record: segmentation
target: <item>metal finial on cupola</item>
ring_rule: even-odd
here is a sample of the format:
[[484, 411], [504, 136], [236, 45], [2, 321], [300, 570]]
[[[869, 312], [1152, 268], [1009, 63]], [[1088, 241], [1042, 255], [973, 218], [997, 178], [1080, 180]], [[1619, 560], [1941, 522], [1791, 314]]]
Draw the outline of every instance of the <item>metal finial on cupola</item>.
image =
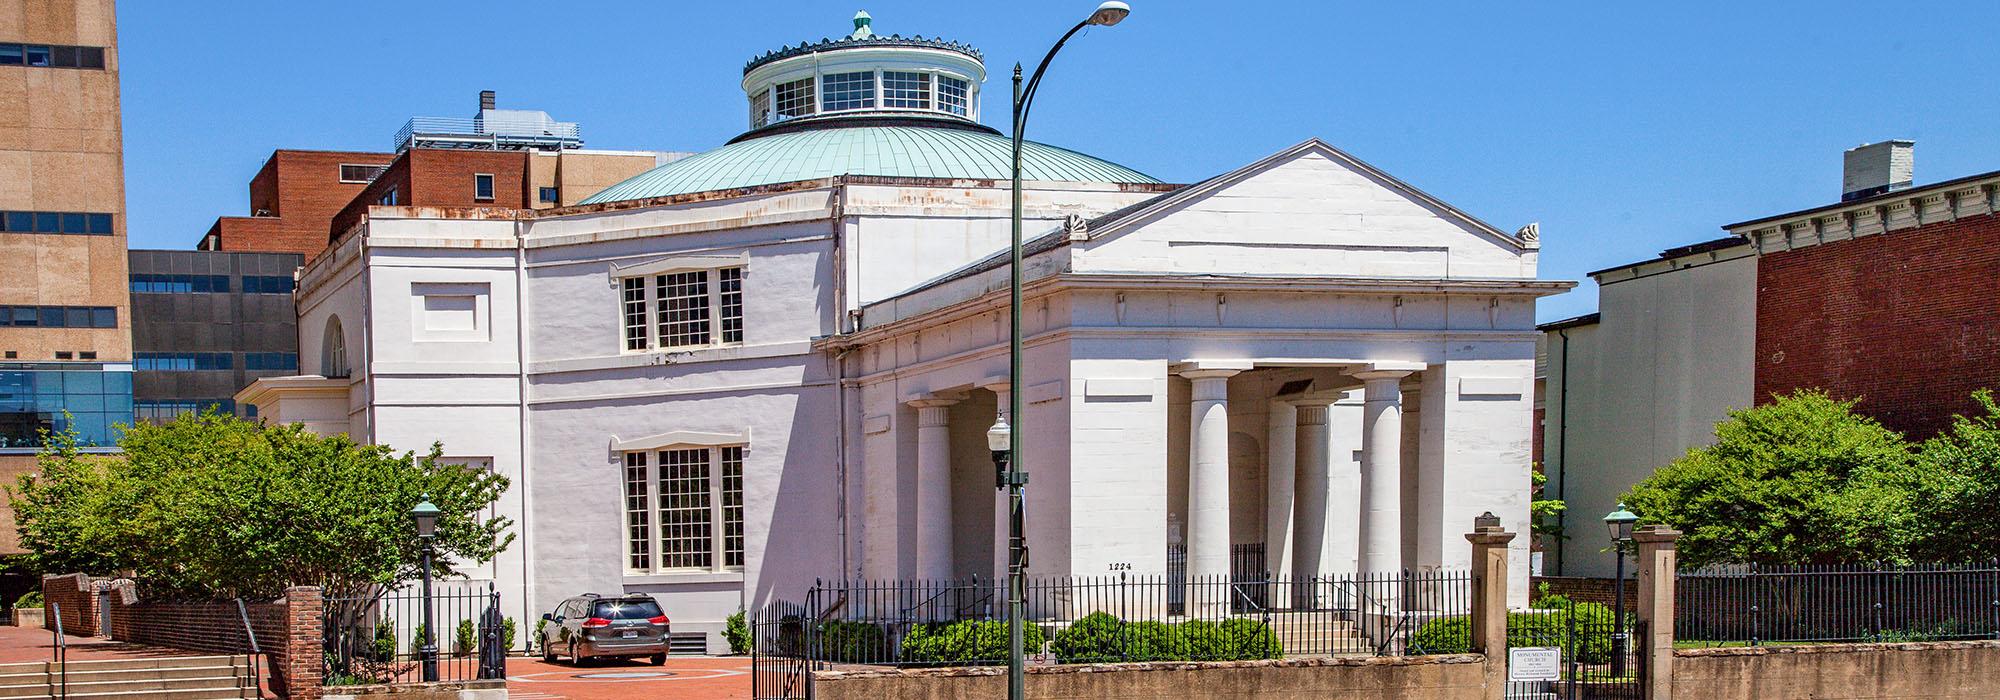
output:
[[871, 27], [872, 22], [872, 18], [864, 9], [856, 13], [853, 18], [855, 29], [849, 38], [858, 39], [872, 37], [874, 34]]

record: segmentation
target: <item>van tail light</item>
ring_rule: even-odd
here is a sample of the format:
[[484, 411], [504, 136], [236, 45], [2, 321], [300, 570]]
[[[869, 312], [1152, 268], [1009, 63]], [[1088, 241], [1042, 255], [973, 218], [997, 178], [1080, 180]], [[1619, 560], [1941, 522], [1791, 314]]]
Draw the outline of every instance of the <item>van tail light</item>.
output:
[[611, 620], [604, 618], [593, 617], [587, 619], [582, 623], [581, 627], [586, 629], [597, 628], [602, 628], [610, 626]]
[[648, 619], [648, 622], [655, 625], [667, 625], [670, 621], [668, 617], [664, 615], [655, 616]]

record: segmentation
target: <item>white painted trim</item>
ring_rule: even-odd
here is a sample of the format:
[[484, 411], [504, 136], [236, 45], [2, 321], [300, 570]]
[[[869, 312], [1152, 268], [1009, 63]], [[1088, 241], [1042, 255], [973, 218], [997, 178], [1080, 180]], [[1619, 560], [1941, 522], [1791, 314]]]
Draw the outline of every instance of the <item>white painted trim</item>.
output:
[[813, 352], [811, 341], [791, 341], [750, 345], [733, 345], [693, 349], [636, 351], [632, 353], [531, 362], [529, 366], [531, 374], [540, 375], [573, 372], [733, 360], [775, 358], [807, 355]]
[[872, 415], [864, 418], [863, 423], [863, 433], [871, 435], [883, 433], [889, 431], [891, 427], [891, 417], [888, 415]]
[[789, 389], [802, 389], [832, 386], [831, 380], [814, 382], [776, 382], [651, 391], [582, 395], [577, 396], [530, 399], [529, 406], [541, 406], [570, 403], [602, 402], [638, 399], [701, 395]]
[[745, 446], [746, 450], [751, 441], [750, 429], [746, 428], [740, 433], [724, 433], [693, 431], [672, 431], [651, 436], [622, 440], [615, 436], [611, 437], [611, 451], [615, 453], [690, 447], [704, 447]]
[[704, 271], [732, 267], [747, 267], [749, 260], [749, 252], [743, 251], [733, 255], [683, 255], [656, 259], [648, 262], [625, 265], [614, 263], [610, 266], [610, 277], [613, 282], [623, 278], [700, 270]]
[[1064, 394], [1064, 383], [1061, 379], [1027, 387], [1023, 389], [1023, 401], [1028, 404], [1037, 404], [1060, 400]]

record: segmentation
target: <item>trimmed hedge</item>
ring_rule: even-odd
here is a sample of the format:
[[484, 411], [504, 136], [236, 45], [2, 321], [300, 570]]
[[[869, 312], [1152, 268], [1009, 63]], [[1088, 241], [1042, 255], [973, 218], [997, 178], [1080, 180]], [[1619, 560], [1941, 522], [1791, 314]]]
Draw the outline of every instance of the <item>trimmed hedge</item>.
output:
[[[1612, 656], [1611, 634], [1615, 623], [1613, 612], [1608, 606], [1586, 602], [1528, 612], [1510, 612], [1507, 617], [1507, 647], [1560, 647], [1583, 663], [1596, 664], [1608, 663]], [[1466, 616], [1433, 619], [1423, 624], [1409, 640], [1410, 654], [1449, 654], [1470, 652], [1470, 621]], [[1572, 617], [1575, 621], [1576, 639], [1570, 637]]]
[[887, 635], [881, 626], [873, 623], [837, 620], [821, 623], [817, 630], [818, 653], [815, 658], [822, 660], [846, 663], [881, 663], [891, 661], [891, 650]]
[[1125, 661], [1206, 661], [1268, 659], [1282, 656], [1282, 646], [1274, 632], [1262, 621], [1244, 618], [1232, 619], [1219, 623], [1195, 620], [1171, 625], [1157, 621], [1124, 622], [1109, 613], [1099, 611], [1089, 614], [1056, 634], [1051, 650], [1062, 663], [1083, 663]]
[[[1009, 632], [1007, 622], [1002, 620], [965, 620], [946, 624], [922, 624], [914, 626], [901, 644], [902, 659], [905, 663], [939, 665], [961, 665], [1004, 662], [1009, 656]], [[1023, 624], [1023, 648], [1033, 654], [1042, 647], [1047, 638], [1039, 625]]]

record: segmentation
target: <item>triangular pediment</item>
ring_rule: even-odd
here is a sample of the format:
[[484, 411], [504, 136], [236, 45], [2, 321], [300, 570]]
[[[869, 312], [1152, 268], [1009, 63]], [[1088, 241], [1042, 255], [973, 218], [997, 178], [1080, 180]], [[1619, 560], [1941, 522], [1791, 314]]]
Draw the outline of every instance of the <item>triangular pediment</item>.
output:
[[1071, 238], [1071, 271], [1081, 273], [1156, 273], [1408, 278], [1532, 278], [1538, 242], [1530, 230], [1510, 235], [1315, 138], [1238, 169], [1092, 222]]

